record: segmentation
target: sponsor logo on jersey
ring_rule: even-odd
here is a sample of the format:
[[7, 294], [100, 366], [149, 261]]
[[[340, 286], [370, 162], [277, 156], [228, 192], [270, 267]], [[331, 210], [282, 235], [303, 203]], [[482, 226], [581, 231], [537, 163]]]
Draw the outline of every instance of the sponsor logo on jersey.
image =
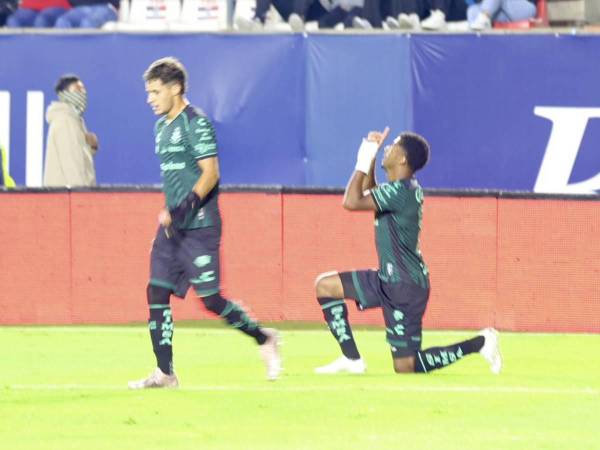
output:
[[180, 127], [178, 127], [177, 126], [171, 135], [170, 139], [170, 143], [174, 145], [179, 144], [182, 138], [182, 135]]
[[172, 153], [185, 151], [185, 147], [181, 145], [175, 146], [177, 145], [170, 145], [172, 146], [168, 146], [165, 148], [165, 152]]
[[161, 171], [165, 171], [180, 170], [184, 169], [186, 167], [186, 163], [184, 162], [174, 163], [176, 162], [171, 162], [167, 163], [161, 163], [160, 166]]
[[217, 146], [213, 143], [207, 144], [203, 143], [199, 143], [194, 146], [195, 150], [200, 152], [202, 153], [215, 150]]

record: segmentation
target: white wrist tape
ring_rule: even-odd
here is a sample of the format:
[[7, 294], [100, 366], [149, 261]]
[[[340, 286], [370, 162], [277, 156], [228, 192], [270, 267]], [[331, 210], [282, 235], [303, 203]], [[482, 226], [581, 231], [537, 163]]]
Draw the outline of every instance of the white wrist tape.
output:
[[361, 145], [358, 151], [356, 165], [354, 170], [368, 174], [371, 165], [376, 156], [377, 151], [378, 147], [377, 143], [363, 138]]

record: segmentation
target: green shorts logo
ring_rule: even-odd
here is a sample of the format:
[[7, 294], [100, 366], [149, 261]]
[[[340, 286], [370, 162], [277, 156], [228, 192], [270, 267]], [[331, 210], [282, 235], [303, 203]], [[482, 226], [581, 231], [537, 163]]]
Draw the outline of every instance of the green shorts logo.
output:
[[197, 257], [194, 261], [194, 265], [199, 268], [206, 266], [211, 263], [212, 257], [209, 255], [204, 255]]
[[199, 277], [190, 280], [191, 283], [194, 284], [208, 283], [213, 281], [216, 280], [216, 276], [214, 271], [210, 270], [212, 271], [208, 271], [201, 273]]

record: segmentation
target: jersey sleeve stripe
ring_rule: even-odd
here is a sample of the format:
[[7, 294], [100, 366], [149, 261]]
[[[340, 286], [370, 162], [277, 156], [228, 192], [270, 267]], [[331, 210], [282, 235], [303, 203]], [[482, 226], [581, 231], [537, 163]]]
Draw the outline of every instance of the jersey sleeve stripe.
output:
[[371, 195], [374, 200], [375, 203], [378, 211], [383, 213], [383, 209], [373, 189], [371, 189], [370, 192]]
[[196, 162], [197, 161], [205, 159], [212, 157], [216, 157], [217, 155], [217, 153], [215, 152], [213, 153], [200, 155], [196, 157], [195, 158]]

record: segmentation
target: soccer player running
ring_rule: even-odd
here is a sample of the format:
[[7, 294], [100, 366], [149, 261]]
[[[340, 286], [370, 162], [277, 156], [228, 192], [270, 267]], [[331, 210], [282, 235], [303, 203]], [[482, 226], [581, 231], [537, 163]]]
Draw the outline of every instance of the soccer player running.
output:
[[342, 356], [329, 364], [315, 369], [320, 374], [346, 372], [360, 374], [365, 372], [366, 365], [357, 348], [348, 320], [347, 307], [343, 299], [355, 300], [359, 310], [380, 307], [383, 312], [387, 340], [390, 345], [395, 373], [427, 373], [447, 366], [472, 353], [478, 352], [489, 362], [492, 373], [499, 374], [502, 365], [497, 332], [491, 328], [484, 329], [475, 338], [443, 347], [421, 349], [422, 331], [422, 320], [428, 301], [430, 289], [428, 270], [419, 251], [419, 236], [422, 219], [423, 192], [414, 175], [428, 162], [430, 152], [428, 143], [422, 136], [408, 132], [402, 133], [384, 151], [382, 166], [386, 173], [388, 181], [377, 186], [374, 171], [377, 152], [389, 134], [389, 127], [382, 132], [370, 132], [359, 148], [355, 170], [345, 190], [343, 205], [348, 210], [374, 210], [375, 238], [380, 270], [367, 270], [323, 273], [316, 280], [316, 295], [329, 328], [341, 347]]
[[220, 176], [215, 133], [212, 124], [203, 112], [189, 104], [185, 96], [187, 74], [184, 67], [177, 59], [169, 57], [154, 61], [144, 74], [147, 99], [155, 114], [162, 117], [155, 124], [155, 151], [159, 158], [166, 203], [158, 218], [159, 226], [152, 248], [150, 260], [150, 280], [147, 287], [150, 337], [158, 366], [148, 378], [128, 383], [131, 389], [178, 387], [178, 380], [173, 368], [173, 319], [170, 304], [171, 295], [183, 298], [191, 285], [208, 310], [220, 316], [231, 326], [253, 338], [258, 345], [267, 369], [267, 378], [273, 380], [278, 377], [281, 367], [278, 350], [279, 338], [275, 330], [261, 327], [237, 304], [220, 295], [219, 254], [221, 235], [221, 219], [218, 205], [219, 181]]

